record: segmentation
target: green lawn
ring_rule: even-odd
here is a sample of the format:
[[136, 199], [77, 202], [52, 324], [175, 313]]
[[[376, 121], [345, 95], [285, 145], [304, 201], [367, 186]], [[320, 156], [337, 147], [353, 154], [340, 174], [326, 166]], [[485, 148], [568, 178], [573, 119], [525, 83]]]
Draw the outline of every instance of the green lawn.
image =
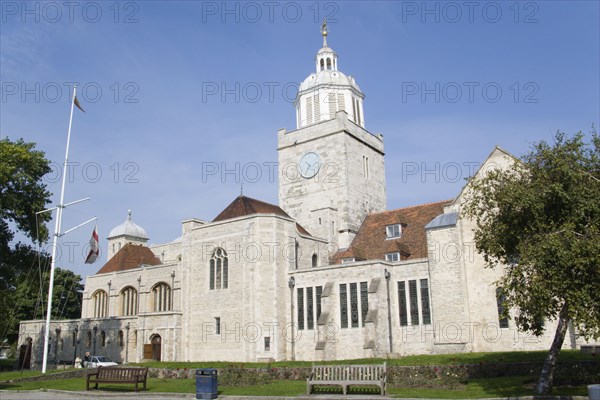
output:
[[[470, 380], [464, 387], [454, 390], [442, 389], [390, 388], [388, 392], [395, 397], [434, 398], [447, 399], [470, 398], [501, 397], [533, 395], [535, 380], [530, 377], [504, 377], [506, 378], [483, 379]], [[223, 395], [270, 395], [293, 396], [304, 394], [306, 390], [306, 381], [285, 380], [259, 386], [231, 387], [219, 387], [219, 393]], [[74, 378], [72, 379], [39, 381], [33, 382], [0, 383], [0, 389], [7, 390], [30, 390], [49, 389], [75, 391], [85, 390], [85, 378]], [[157, 393], [195, 393], [195, 379], [182, 380], [149, 378], [148, 383], [148, 392]], [[559, 387], [554, 391], [554, 395], [574, 395], [585, 396], [587, 392], [586, 385], [575, 387]], [[100, 385], [100, 391], [118, 391], [131, 392], [134, 385]], [[318, 393], [328, 394], [341, 393], [341, 389], [323, 387], [318, 389]], [[378, 393], [378, 389], [360, 388], [354, 388], [351, 393]]]

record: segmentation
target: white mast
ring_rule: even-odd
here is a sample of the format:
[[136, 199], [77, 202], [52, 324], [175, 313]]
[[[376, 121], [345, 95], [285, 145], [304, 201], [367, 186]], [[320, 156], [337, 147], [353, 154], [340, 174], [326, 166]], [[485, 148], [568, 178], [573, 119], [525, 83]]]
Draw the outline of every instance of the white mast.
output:
[[65, 158], [63, 166], [62, 183], [59, 203], [56, 208], [57, 210], [56, 214], [55, 229], [52, 244], [52, 251], [50, 273], [50, 278], [48, 295], [47, 312], [45, 327], [42, 373], [46, 373], [50, 331], [50, 324], [52, 305], [53, 285], [56, 259], [56, 255], [62, 222], [62, 213], [64, 206], [64, 198], [66, 182], [67, 168], [72, 122], [75, 98], [76, 94], [76, 86], [73, 87], [73, 97], [71, 103], [70, 116], [68, 130]]

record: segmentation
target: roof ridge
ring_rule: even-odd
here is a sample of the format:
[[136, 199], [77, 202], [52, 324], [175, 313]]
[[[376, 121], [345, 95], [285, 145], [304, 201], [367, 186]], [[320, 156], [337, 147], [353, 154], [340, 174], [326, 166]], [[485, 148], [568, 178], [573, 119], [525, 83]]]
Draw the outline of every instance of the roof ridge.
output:
[[382, 214], [390, 212], [400, 211], [407, 210], [413, 208], [428, 206], [432, 205], [436, 205], [445, 203], [449, 203], [453, 201], [453, 199], [448, 199], [439, 201], [420, 204], [409, 206], [394, 209], [368, 214], [371, 215]]

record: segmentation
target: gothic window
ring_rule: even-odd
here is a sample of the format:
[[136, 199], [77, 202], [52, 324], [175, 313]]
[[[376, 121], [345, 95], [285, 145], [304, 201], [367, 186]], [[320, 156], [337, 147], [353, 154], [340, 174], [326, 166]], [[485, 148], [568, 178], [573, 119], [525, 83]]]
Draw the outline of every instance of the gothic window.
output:
[[72, 346], [76, 346], [77, 337], [77, 333], [76, 332], [72, 332]]
[[312, 287], [308, 287], [307, 289], [306, 287], [306, 297], [307, 305], [306, 303], [307, 323], [307, 329], [311, 330], [314, 329], [314, 312], [313, 293], [313, 289]]
[[304, 327], [304, 288], [298, 288], [297, 291], [297, 297], [298, 311], [297, 315], [298, 323], [298, 329], [303, 331]]
[[221, 333], [221, 318], [219, 317], [215, 317], [215, 334], [220, 335]]
[[318, 263], [318, 258], [317, 254], [313, 254], [312, 259], [312, 268], [317, 267]]
[[103, 318], [107, 316], [107, 293], [103, 290], [99, 290], [94, 293], [92, 297], [94, 306], [94, 318]]
[[409, 297], [411, 317], [411, 325], [418, 325], [419, 323], [418, 302], [418, 298], [416, 280], [409, 280]]
[[366, 325], [365, 324], [365, 320], [368, 312], [368, 286], [367, 282], [361, 282], [360, 284], [361, 306], [361, 312], [362, 326]]
[[138, 306], [138, 295], [137, 290], [130, 286], [128, 286], [122, 290], [120, 295], [121, 311], [121, 316], [128, 316], [137, 314]]
[[367, 156], [363, 156], [363, 177], [368, 180], [369, 178], [370, 171], [369, 170], [369, 159]]
[[426, 325], [431, 324], [431, 312], [430, 307], [429, 296], [428, 279], [420, 279], [421, 299], [421, 309], [422, 323]]
[[400, 224], [393, 224], [395, 225], [390, 225], [386, 226], [386, 235], [387, 239], [399, 238], [401, 235], [401, 229]]
[[153, 307], [153, 311], [158, 312], [164, 311], [168, 311], [172, 310], [172, 301], [171, 303], [172, 296], [172, 292], [170, 286], [163, 282], [162, 282], [155, 285], [152, 290]]
[[221, 248], [217, 248], [214, 252], [212, 257], [209, 263], [209, 286], [210, 290], [219, 289], [228, 289], [228, 259], [225, 250]]
[[121, 347], [125, 346], [124, 345], [124, 333], [121, 329], [119, 332], [118, 341], [118, 345]]
[[324, 59], [321, 59], [320, 62], [320, 70], [323, 71], [324, 69]]
[[106, 333], [103, 331], [101, 331], [101, 346], [104, 347], [106, 346]]
[[321, 314], [321, 300], [322, 290], [322, 286], [317, 286], [316, 289], [316, 318], [318, 322], [318, 320]]
[[92, 342], [92, 333], [89, 331], [88, 330], [86, 337], [86, 347], [90, 347]]
[[405, 283], [405, 281], [398, 282], [398, 290], [399, 312], [400, 326], [407, 326], [408, 324], [407, 304], [406, 301], [406, 292]]
[[340, 284], [340, 310], [341, 324], [340, 324], [342, 328], [347, 328], [348, 326], [348, 317], [347, 294], [347, 285], [345, 284]]
[[326, 62], [327, 66], [327, 70], [331, 70], [332, 69], [332, 65], [330, 57], [329, 59], [328, 57]]
[[355, 283], [351, 283], [350, 286], [350, 294], [351, 316], [351, 325], [353, 328], [359, 326], [358, 302], [357, 288], [357, 284]]
[[505, 315], [506, 309], [505, 305], [506, 299], [503, 288], [499, 286], [496, 290], [497, 307], [498, 311], [499, 323], [500, 328], [508, 328], [509, 326], [508, 321], [508, 317]]

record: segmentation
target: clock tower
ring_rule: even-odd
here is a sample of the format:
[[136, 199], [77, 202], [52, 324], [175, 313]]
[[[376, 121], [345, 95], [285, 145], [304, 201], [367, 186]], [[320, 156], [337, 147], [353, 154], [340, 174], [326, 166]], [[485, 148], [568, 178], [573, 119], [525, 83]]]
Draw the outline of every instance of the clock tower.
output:
[[374, 135], [366, 130], [363, 109], [364, 96], [353, 77], [344, 74], [338, 70], [337, 54], [327, 45], [327, 27], [325, 21], [322, 28], [323, 46], [316, 55], [316, 72], [309, 75], [300, 86], [294, 104], [296, 111], [297, 129], [289, 132], [284, 129], [278, 131], [279, 201], [281, 207], [313, 235], [327, 240], [339, 248], [348, 248], [368, 212], [385, 211], [386, 205], [383, 135]]

